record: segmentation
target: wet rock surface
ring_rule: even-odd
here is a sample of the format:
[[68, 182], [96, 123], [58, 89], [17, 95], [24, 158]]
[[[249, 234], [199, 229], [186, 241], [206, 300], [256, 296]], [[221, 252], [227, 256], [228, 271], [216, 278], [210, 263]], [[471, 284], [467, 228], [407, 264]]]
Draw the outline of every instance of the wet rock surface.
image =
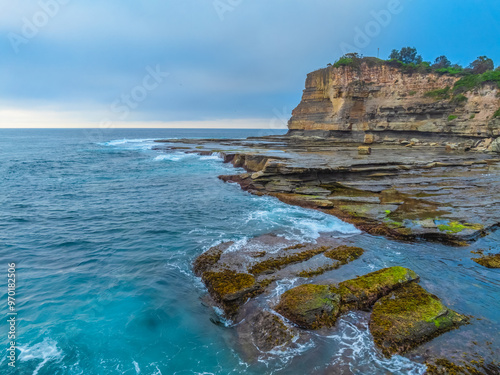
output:
[[330, 327], [334, 325], [340, 311], [340, 295], [333, 289], [326, 285], [304, 284], [286, 292], [281, 296], [279, 304], [275, 307], [278, 312], [301, 328], [308, 329], [316, 329], [324, 327]]
[[390, 355], [398, 353], [403, 353], [416, 346], [458, 326], [468, 322], [468, 318], [451, 310], [442, 304], [439, 298], [429, 293], [419, 285], [415, 283], [411, 283], [381, 298], [375, 305], [371, 316], [370, 329], [374, 337], [375, 342], [385, 355]]
[[406, 268], [398, 266], [384, 269], [367, 274], [351, 280], [347, 280], [339, 284], [338, 288], [342, 298], [342, 310], [358, 309], [363, 310], [371, 308], [376, 301], [390, 292], [399, 288], [404, 285], [414, 281], [418, 281], [419, 277], [415, 272]]

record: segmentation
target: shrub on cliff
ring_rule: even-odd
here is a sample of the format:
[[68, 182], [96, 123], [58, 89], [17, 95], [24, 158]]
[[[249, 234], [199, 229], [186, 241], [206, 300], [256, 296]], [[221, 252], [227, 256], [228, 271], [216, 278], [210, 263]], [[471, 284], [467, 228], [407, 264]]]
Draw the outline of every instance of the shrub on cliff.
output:
[[467, 74], [454, 84], [454, 93], [458, 94], [479, 88], [485, 83], [496, 83], [500, 89], [500, 71], [494, 71], [490, 70], [482, 74]]
[[363, 63], [367, 64], [370, 68], [371, 67], [382, 65], [385, 61], [375, 57], [364, 57], [356, 53], [348, 53], [335, 62], [333, 65], [336, 68], [344, 66], [349, 66], [354, 68], [359, 69]]
[[461, 105], [465, 104], [468, 100], [468, 99], [465, 95], [461, 94], [457, 94], [459, 95], [454, 96], [451, 101], [452, 103], [457, 105]]
[[449, 99], [450, 95], [450, 88], [448, 85], [446, 88], [434, 90], [432, 91], [427, 92], [423, 95], [426, 97], [432, 98], [436, 100], [440, 100]]
[[455, 75], [459, 75], [464, 73], [464, 68], [457, 64], [454, 65], [449, 67], [444, 68], [440, 68], [434, 69], [434, 65], [433, 68], [436, 73], [443, 74]]

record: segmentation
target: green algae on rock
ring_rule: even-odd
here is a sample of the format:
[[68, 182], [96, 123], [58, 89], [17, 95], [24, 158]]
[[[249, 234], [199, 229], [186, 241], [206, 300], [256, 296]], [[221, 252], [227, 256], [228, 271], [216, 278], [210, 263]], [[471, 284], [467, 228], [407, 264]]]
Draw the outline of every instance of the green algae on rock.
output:
[[292, 289], [286, 292], [281, 296], [280, 301], [276, 308], [278, 312], [301, 328], [308, 329], [317, 329], [323, 327], [330, 327], [334, 325], [340, 311], [340, 296], [333, 291], [329, 286], [323, 285], [305, 284]]
[[249, 272], [254, 275], [257, 275], [265, 273], [271, 273], [284, 267], [291, 264], [303, 262], [315, 256], [325, 252], [330, 248], [326, 246], [321, 247], [307, 250], [297, 253], [283, 257], [273, 258], [257, 263], [251, 267], [250, 266]]
[[468, 318], [449, 309], [441, 303], [438, 297], [431, 294], [419, 285], [415, 283], [411, 283], [380, 299], [374, 306], [370, 322], [370, 329], [377, 347], [387, 356], [406, 352], [412, 348], [432, 339], [438, 335], [455, 328], [467, 322]]
[[338, 287], [340, 293], [342, 297], [343, 309], [360, 309], [362, 310], [370, 308], [379, 298], [404, 285], [419, 279], [419, 276], [413, 271], [403, 267], [398, 266], [387, 268], [364, 275], [354, 279], [341, 282]]
[[195, 275], [200, 276], [205, 272], [215, 265], [220, 259], [224, 250], [219, 247], [221, 246], [216, 246], [209, 249], [209, 250], [197, 257], [193, 263], [193, 268]]
[[480, 224], [471, 224], [467, 223], [463, 224], [459, 222], [455, 221], [453, 221], [446, 224], [437, 225], [437, 228], [441, 231], [448, 233], [459, 233], [466, 229], [476, 230], [480, 230], [484, 227]]
[[485, 363], [485, 360], [481, 358], [478, 360], [472, 360], [468, 362], [460, 361], [461, 364], [454, 363], [444, 358], [439, 358], [432, 361], [432, 363], [426, 362], [427, 368], [426, 375], [482, 375], [486, 374], [491, 375], [500, 374], [500, 363], [495, 362]]
[[342, 264], [346, 264], [357, 259], [364, 254], [364, 249], [357, 247], [350, 247], [343, 245], [345, 246], [340, 246], [334, 249], [326, 251], [323, 255], [331, 259], [338, 260]]
[[500, 268], [500, 254], [493, 254], [489, 255], [486, 255], [479, 258], [476, 258], [472, 259], [472, 260], [481, 265], [488, 268]]
[[364, 252], [363, 248], [355, 247], [351, 247], [343, 245], [325, 252], [322, 254], [326, 257], [337, 261], [335, 264], [327, 265], [314, 269], [305, 270], [298, 273], [298, 276], [307, 278], [317, 276], [329, 271], [336, 269], [346, 264], [359, 258]]
[[261, 291], [261, 286], [252, 275], [229, 270], [225, 270], [220, 272], [207, 272], [203, 273], [202, 278], [209, 291], [216, 302], [220, 303], [226, 313], [230, 316], [237, 312], [240, 305], [248, 298], [257, 294]]

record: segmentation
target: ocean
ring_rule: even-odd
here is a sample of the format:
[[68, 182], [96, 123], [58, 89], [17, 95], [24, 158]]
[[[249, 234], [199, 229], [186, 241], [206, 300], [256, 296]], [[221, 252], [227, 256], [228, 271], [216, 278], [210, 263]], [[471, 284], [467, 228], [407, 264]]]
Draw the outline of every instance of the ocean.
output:
[[[207, 156], [153, 150], [154, 139], [173, 138], [234, 138], [285, 133], [277, 130], [182, 130], [178, 129], [38, 130], [2, 129], [0, 133], [0, 268], [4, 274], [0, 296], [3, 314], [0, 336], [3, 348], [7, 349], [7, 263], [16, 263], [17, 358], [15, 370], [8, 367], [6, 354], [0, 357], [0, 374], [44, 375], [71, 374], [163, 374], [325, 374], [334, 366], [349, 374], [424, 374], [425, 366], [421, 364], [426, 349], [468, 351], [471, 341], [479, 341], [476, 349], [483, 355], [490, 349], [497, 353], [500, 346], [500, 276], [498, 271], [483, 268], [472, 261], [470, 250], [499, 248], [500, 236], [495, 233], [466, 248], [456, 248], [430, 243], [407, 244], [361, 234], [356, 228], [332, 216], [282, 203], [271, 197], [258, 197], [242, 191], [238, 185], [222, 183], [217, 176], [242, 172], [223, 162], [217, 155]], [[362, 261], [335, 271], [339, 280], [391, 265], [406, 265], [421, 275], [423, 285], [455, 310], [482, 320], [436, 339], [411, 358], [400, 357], [384, 358], [374, 348], [367, 324], [367, 313], [351, 313], [340, 320], [336, 329], [329, 335], [318, 335], [298, 350], [269, 353], [253, 362], [246, 362], [235, 349], [234, 327], [220, 316], [220, 312], [205, 303], [206, 290], [200, 279], [194, 276], [191, 265], [195, 258], [210, 247], [225, 241], [245, 242], [249, 238], [270, 232], [304, 241], [313, 241], [322, 233], [359, 236], [367, 252]], [[294, 279], [278, 287], [277, 293], [293, 287]], [[449, 337], [463, 341], [463, 347], [457, 347]]]

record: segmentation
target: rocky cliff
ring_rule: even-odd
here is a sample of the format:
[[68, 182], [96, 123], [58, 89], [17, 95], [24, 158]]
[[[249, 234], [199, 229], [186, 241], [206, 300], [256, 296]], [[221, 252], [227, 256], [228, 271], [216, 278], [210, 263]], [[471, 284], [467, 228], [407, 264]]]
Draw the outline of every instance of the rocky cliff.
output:
[[500, 134], [500, 119], [493, 115], [500, 107], [500, 91], [496, 83], [484, 83], [476, 88], [457, 95], [452, 88], [461, 77], [431, 73], [408, 73], [399, 68], [385, 64], [373, 66], [363, 63], [358, 67], [344, 66], [338, 67], [330, 66], [308, 74], [302, 100], [293, 113], [288, 125], [290, 135], [303, 135], [338, 138], [344, 141], [394, 141], [415, 138], [423, 140], [446, 141], [450, 140], [494, 138]]

